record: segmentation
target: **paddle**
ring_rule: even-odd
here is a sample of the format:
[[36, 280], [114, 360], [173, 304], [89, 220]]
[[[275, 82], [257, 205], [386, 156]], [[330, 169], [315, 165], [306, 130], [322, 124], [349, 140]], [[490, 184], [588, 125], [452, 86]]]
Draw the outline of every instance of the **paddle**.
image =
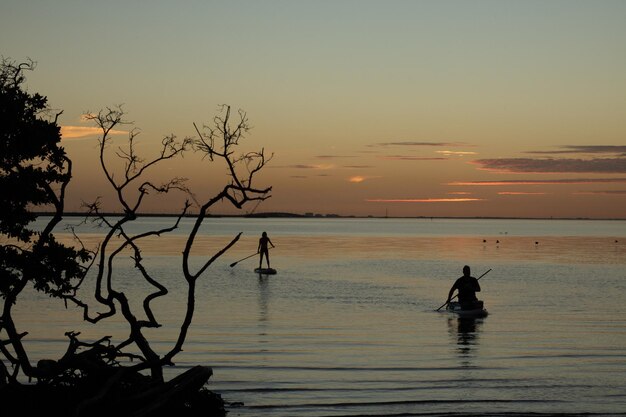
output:
[[[489, 268], [491, 269], [488, 270], [484, 273], [478, 278], [477, 277], [477, 281], [479, 280], [493, 269]], [[438, 311], [449, 303], [449, 301], [446, 301], [444, 304], [434, 311]], [[451, 300], [457, 297], [458, 295], [458, 293], [452, 297]]]
[[231, 264], [230, 263], [230, 267], [233, 267], [238, 263], [242, 261], [252, 257], [258, 255], [259, 252], [255, 253], [239, 260]]

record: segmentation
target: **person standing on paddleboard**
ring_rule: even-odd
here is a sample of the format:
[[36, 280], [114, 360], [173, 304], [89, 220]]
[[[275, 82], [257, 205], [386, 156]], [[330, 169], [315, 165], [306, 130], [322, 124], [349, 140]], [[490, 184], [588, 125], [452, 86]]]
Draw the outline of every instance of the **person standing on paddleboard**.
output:
[[481, 289], [477, 279], [471, 276], [471, 271], [469, 266], [465, 265], [463, 268], [463, 276], [457, 279], [451, 288], [448, 295], [447, 303], [450, 303], [453, 294], [456, 289], [458, 292], [458, 299], [462, 310], [477, 308], [482, 308], [482, 302], [477, 300], [476, 292], [480, 292]]
[[262, 262], [265, 255], [267, 264], [267, 268], [270, 268], [269, 252], [268, 243], [273, 248], [275, 247], [269, 238], [266, 232], [263, 232], [261, 238], [259, 239], [258, 252], [260, 255], [259, 265], [259, 269], [263, 268], [262, 267]]

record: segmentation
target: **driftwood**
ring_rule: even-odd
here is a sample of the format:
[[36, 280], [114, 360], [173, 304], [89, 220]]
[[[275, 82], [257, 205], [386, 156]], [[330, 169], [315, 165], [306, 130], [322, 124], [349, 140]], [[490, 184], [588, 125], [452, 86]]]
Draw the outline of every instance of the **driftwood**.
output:
[[[85, 416], [94, 417], [183, 417], [187, 416], [222, 417], [226, 415], [225, 404], [220, 395], [207, 390], [205, 386], [212, 375], [211, 368], [204, 366], [196, 366], [168, 381], [159, 383], [152, 383], [150, 378], [134, 379], [130, 385], [128, 379], [118, 378], [116, 388], [107, 390], [107, 395], [100, 396], [101, 386], [86, 389], [85, 384], [70, 386], [35, 384], [27, 385], [11, 384], [0, 387], [0, 396], [3, 406], [3, 414], [36, 416], [43, 415], [59, 415], [81, 417]], [[106, 385], [108, 381], [101, 381], [101, 385]]]
[[121, 410], [133, 411], [129, 416], [136, 417], [148, 417], [167, 410], [178, 404], [185, 404], [191, 394], [198, 393], [207, 382], [212, 375], [212, 368], [201, 366], [195, 366], [184, 373], [163, 384], [159, 384], [135, 395], [123, 399], [118, 403], [117, 408]]

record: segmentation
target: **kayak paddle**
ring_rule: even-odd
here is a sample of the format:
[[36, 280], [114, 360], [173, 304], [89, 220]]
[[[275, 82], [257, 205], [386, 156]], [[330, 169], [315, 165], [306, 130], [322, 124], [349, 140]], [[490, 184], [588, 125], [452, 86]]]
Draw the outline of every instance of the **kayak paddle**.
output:
[[252, 257], [258, 255], [258, 251], [257, 253], [255, 253], [239, 260], [235, 262], [230, 264], [230, 267], [233, 267], [238, 263], [242, 261]]

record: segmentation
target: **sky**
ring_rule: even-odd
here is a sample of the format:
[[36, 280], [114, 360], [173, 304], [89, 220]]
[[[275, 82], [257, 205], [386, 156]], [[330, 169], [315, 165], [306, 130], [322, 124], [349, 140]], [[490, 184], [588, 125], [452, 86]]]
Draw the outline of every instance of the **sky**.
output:
[[[130, 128], [139, 129], [138, 141], [147, 158], [157, 152], [164, 136], [172, 134], [180, 138], [197, 136], [194, 125], [209, 125], [223, 103], [245, 111], [252, 127], [241, 150], [263, 150], [271, 159], [256, 179], [258, 186], [273, 186], [271, 199], [244, 208], [243, 213], [276, 212], [331, 214], [360, 216], [626, 218], [626, 2], [602, 0], [509, 1], [505, 0], [413, 1], [294, 1], [81, 1], [3, 0], [0, 6], [0, 56], [21, 62], [29, 58], [37, 63], [35, 71], [27, 73], [27, 90], [47, 96], [52, 109], [64, 110], [58, 121], [63, 126], [63, 145], [74, 162], [74, 179], [68, 190], [67, 206], [70, 211], [100, 196], [106, 208], [119, 209], [98, 168], [97, 135], [82, 115], [121, 104], [133, 126], [124, 126], [114, 140], [121, 147]], [[216, 194], [226, 182], [224, 167], [212, 166], [197, 155], [188, 155], [184, 160], [167, 164], [150, 173], [154, 179], [185, 176], [198, 196]], [[161, 213], [180, 210], [182, 196], [146, 200], [145, 211]], [[225, 206], [218, 206], [212, 213], [238, 213]]]

